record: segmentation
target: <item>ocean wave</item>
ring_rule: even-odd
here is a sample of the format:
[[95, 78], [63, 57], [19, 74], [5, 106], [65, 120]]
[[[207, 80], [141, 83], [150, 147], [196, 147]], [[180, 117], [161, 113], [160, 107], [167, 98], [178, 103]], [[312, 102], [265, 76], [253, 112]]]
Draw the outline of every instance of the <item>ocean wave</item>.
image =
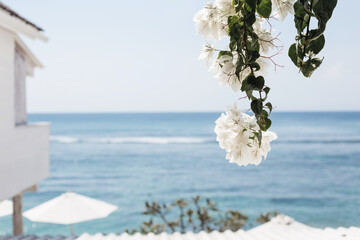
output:
[[[50, 139], [52, 142], [72, 144], [70, 143], [90, 143], [113, 144], [187, 144], [194, 143], [192, 144], [210, 143], [214, 143], [217, 141], [212, 138], [188, 137], [118, 137], [96, 138], [80, 138], [68, 136], [51, 136]], [[272, 143], [276, 144], [360, 144], [360, 139], [280, 139]]]
[[65, 143], [77, 143], [81, 141], [79, 140], [81, 139], [72, 137], [64, 136], [50, 136], [50, 141], [54, 142]]
[[209, 139], [200, 138], [188, 137], [136, 137], [128, 138], [124, 137], [126, 138], [104, 138], [96, 140], [102, 143], [141, 143], [160, 144], [183, 143], [202, 143], [209, 142]]
[[184, 144], [193, 143], [195, 144], [215, 142], [215, 139], [209, 138], [187, 137], [124, 137], [102, 138], [88, 138], [84, 139], [72, 137], [64, 136], [51, 136], [50, 139], [52, 142], [63, 143], [78, 143], [82, 142], [87, 143], [91, 143], [114, 144], [121, 144], [130, 143], [137, 144]]
[[302, 139], [297, 140], [293, 139], [289, 140], [283, 139], [285, 140], [274, 141], [274, 143], [289, 144], [358, 144], [360, 143], [360, 139], [306, 139], [308, 140]]

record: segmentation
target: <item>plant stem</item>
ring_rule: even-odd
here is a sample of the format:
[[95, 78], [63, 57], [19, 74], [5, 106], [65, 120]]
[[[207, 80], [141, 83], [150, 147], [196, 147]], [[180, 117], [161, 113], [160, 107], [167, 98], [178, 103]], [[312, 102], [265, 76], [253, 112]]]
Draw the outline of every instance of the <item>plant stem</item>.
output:
[[[307, 27], [306, 32], [304, 44], [303, 55], [304, 58], [305, 56], [306, 50], [306, 46], [308, 38], [308, 36], [310, 29], [310, 25], [311, 17], [309, 14], [309, 19], [307, 23]], [[309, 8], [310, 12], [312, 11], [313, 0], [311, 0]]]

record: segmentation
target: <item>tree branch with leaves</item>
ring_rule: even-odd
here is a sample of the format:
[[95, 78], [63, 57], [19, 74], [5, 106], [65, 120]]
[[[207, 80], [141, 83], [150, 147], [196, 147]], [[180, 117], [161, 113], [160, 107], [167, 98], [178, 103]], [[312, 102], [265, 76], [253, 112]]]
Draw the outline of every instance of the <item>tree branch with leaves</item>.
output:
[[[236, 231], [243, 228], [249, 222], [249, 217], [240, 211], [230, 209], [226, 211], [221, 211], [213, 201], [209, 199], [203, 199], [199, 196], [196, 196], [189, 201], [182, 199], [177, 200], [170, 204], [160, 204], [157, 202], [145, 202], [145, 210], [143, 214], [150, 217], [149, 221], [144, 221], [139, 228], [130, 230], [126, 228], [125, 232], [132, 234], [139, 232], [143, 234], [153, 233], [158, 234], [165, 232], [173, 233], [177, 232], [184, 233], [188, 231], [198, 232], [202, 231], [211, 232], [216, 230], [220, 232], [223, 232], [227, 230]], [[277, 212], [270, 212], [268, 213], [262, 214], [254, 220], [259, 223], [265, 223], [278, 214]]]

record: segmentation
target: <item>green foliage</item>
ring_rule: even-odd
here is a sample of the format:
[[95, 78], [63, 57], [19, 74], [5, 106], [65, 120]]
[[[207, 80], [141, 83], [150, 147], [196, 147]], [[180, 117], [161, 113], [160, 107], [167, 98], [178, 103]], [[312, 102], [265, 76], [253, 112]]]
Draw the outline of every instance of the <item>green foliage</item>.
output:
[[291, 45], [289, 49], [288, 54], [291, 59], [296, 66], [299, 66], [298, 58], [297, 53], [297, 48], [295, 43]]
[[256, 62], [260, 56], [260, 40], [253, 28], [253, 24], [255, 23], [257, 14], [264, 18], [269, 18], [272, 10], [272, 4], [271, 0], [234, 0], [233, 4], [238, 14], [228, 18], [228, 22], [230, 41], [229, 47], [231, 51], [236, 51], [239, 57], [235, 74], [238, 75], [245, 70], [250, 70], [250, 74], [242, 82], [241, 91], [245, 92], [247, 97], [251, 102], [251, 110], [254, 112], [260, 127], [260, 131], [253, 134], [258, 137], [259, 143], [261, 145], [261, 131], [267, 131], [271, 125], [271, 121], [269, 117], [272, 109], [264, 107], [272, 104], [266, 101], [270, 88], [265, 85], [265, 80], [263, 76], [258, 76], [257, 72], [261, 69], [260, 65]]
[[[233, 0], [233, 4], [238, 15], [228, 17], [228, 22], [230, 41], [229, 45], [230, 51], [220, 51], [219, 58], [223, 55], [232, 55], [231, 51], [236, 51], [239, 57], [235, 74], [239, 76], [240, 73], [245, 70], [250, 70], [250, 74], [242, 81], [241, 91], [245, 92], [248, 99], [251, 101], [250, 106], [256, 117], [260, 128], [260, 132], [253, 134], [259, 138], [259, 144], [261, 144], [261, 132], [269, 129], [271, 125], [271, 121], [269, 117], [273, 109], [272, 103], [266, 101], [270, 91], [269, 87], [265, 85], [265, 80], [263, 76], [258, 76], [257, 72], [261, 70], [260, 65], [256, 62], [260, 56], [260, 43], [259, 38], [253, 29], [253, 25], [256, 20], [256, 14], [264, 18], [269, 18], [272, 11], [272, 4], [271, 0]], [[289, 48], [288, 54], [293, 62], [300, 70], [304, 76], [309, 77], [321, 64], [323, 59], [315, 57], [323, 48], [325, 44], [325, 38], [323, 33], [337, 3], [337, 0], [297, 0], [294, 4], [294, 18], [295, 24], [298, 34], [296, 38], [296, 43]], [[310, 21], [313, 19], [318, 21], [317, 28], [310, 30]]]
[[[296, 38], [296, 43], [289, 48], [288, 54], [294, 64], [298, 67], [305, 77], [310, 77], [313, 72], [321, 65], [323, 59], [314, 57], [323, 49], [325, 42], [325, 38], [323, 34], [327, 23], [331, 17], [334, 9], [337, 3], [337, 0], [297, 0], [294, 5], [294, 10], [295, 14], [294, 19], [296, 29], [298, 34]], [[313, 29], [310, 29], [310, 24], [312, 19], [317, 21], [317, 28]]]
[[[248, 221], [248, 217], [239, 211], [233, 210], [229, 210], [222, 212], [218, 209], [215, 203], [209, 199], [203, 199], [199, 196], [197, 196], [188, 201], [181, 199], [177, 200], [169, 205], [155, 202], [150, 203], [146, 202], [145, 206], [146, 209], [143, 214], [151, 217], [148, 221], [144, 221], [142, 225], [137, 229], [130, 230], [126, 229], [125, 232], [132, 234], [139, 232], [143, 234], [146, 234], [151, 232], [155, 234], [159, 234], [163, 232], [172, 232], [170, 233], [179, 232], [184, 233], [190, 230], [194, 232], [204, 231], [209, 232], [216, 230], [222, 232], [227, 230], [236, 231], [243, 228]], [[272, 213], [267, 213], [259, 216], [255, 221], [259, 222], [258, 219], [266, 219], [270, 220], [271, 216], [277, 216]]]
[[[277, 46], [278, 34], [275, 38], [271, 34], [272, 27], [271, 22], [272, 9], [276, 9], [281, 19], [291, 12], [291, 6], [294, 10], [294, 21], [297, 32], [295, 43], [290, 46], [288, 54], [292, 61], [304, 76], [309, 77], [322, 64], [323, 58], [316, 57], [325, 46], [324, 32], [336, 6], [338, 0], [296, 0], [292, 7], [291, 1], [258, 0], [232, 0], [232, 9], [224, 10], [220, 3], [214, 2], [200, 12], [201, 17], [196, 20], [202, 28], [197, 31], [202, 32], [208, 38], [221, 38], [227, 32], [229, 39], [228, 49], [223, 51], [211, 47], [211, 51], [219, 51], [218, 60], [215, 64], [213, 70], [219, 71], [216, 76], [222, 84], [229, 86], [236, 92], [239, 88], [245, 94], [250, 103], [250, 107], [256, 118], [259, 128], [253, 126], [251, 140], [257, 140], [261, 146], [263, 132], [268, 130], [272, 124], [270, 117], [274, 107], [268, 100], [270, 89], [262, 75], [267, 60], [271, 61], [275, 67], [280, 66], [271, 59], [282, 51], [282, 46]], [[213, 56], [205, 51], [201, 57], [208, 60]], [[276, 48], [277, 54], [263, 55]], [[263, 25], [268, 24], [268, 28]], [[314, 25], [314, 29], [309, 28]]]
[[258, 91], [263, 89], [265, 81], [263, 77], [262, 76], [256, 77], [252, 75], [248, 77], [247, 80], [248, 87], [252, 89], [253, 90], [258, 90]]
[[262, 112], [263, 106], [263, 104], [261, 100], [257, 99], [256, 99], [252, 101], [251, 104], [251, 110], [257, 115], [258, 115]]
[[270, 221], [271, 219], [272, 218], [278, 215], [279, 215], [279, 213], [275, 211], [276, 212], [268, 212], [264, 214], [262, 214], [257, 218], [254, 220], [258, 223], [262, 224]]
[[258, 4], [257, 11], [259, 15], [265, 18], [269, 18], [271, 13], [272, 8], [272, 4], [271, 0], [261, 0], [257, 2], [259, 3]]

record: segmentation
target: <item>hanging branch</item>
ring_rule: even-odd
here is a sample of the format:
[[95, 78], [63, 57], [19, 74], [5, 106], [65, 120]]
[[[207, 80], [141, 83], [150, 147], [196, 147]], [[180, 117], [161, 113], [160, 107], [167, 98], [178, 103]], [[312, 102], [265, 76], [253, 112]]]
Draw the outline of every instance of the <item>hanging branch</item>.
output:
[[[219, 40], [225, 36], [229, 37], [228, 49], [218, 51], [217, 57], [213, 62], [211, 69], [219, 80], [219, 84], [227, 86], [236, 92], [241, 91], [245, 93], [250, 103], [250, 108], [254, 115], [250, 116], [238, 110], [236, 106], [227, 108], [226, 112], [216, 122], [215, 130], [220, 147], [225, 149], [227, 153], [226, 158], [240, 165], [254, 164], [258, 165], [270, 150], [270, 142], [278, 137], [275, 133], [268, 131], [272, 124], [270, 117], [273, 107], [271, 102], [267, 101], [270, 88], [265, 82], [267, 63], [273, 64], [275, 70], [282, 65], [276, 63], [274, 58], [282, 52], [282, 47], [277, 44], [279, 35], [272, 36], [273, 27], [271, 21], [278, 17], [283, 21], [288, 13], [295, 14], [295, 24], [298, 34], [296, 41], [289, 49], [289, 57], [306, 77], [310, 77], [313, 71], [321, 65], [323, 59], [314, 57], [324, 48], [325, 40], [323, 33], [336, 5], [337, 0], [297, 0], [294, 4], [294, 0], [215, 0], [215, 4], [209, 2], [194, 17], [197, 27], [198, 33], [204, 36], [206, 40]], [[210, 44], [203, 46], [203, 51], [199, 58], [209, 62], [217, 50]], [[310, 30], [311, 19], [318, 20], [318, 27]], [[275, 53], [268, 52], [276, 49]]]
[[[289, 49], [288, 55], [296, 66], [298, 67], [305, 77], [310, 77], [313, 72], [321, 65], [323, 58], [317, 58], [315, 57], [323, 48], [325, 44], [325, 38], [323, 34], [325, 30], [327, 22], [331, 17], [334, 9], [337, 3], [337, 0], [297, 0], [294, 5], [295, 15], [294, 19], [296, 28], [298, 33], [296, 37], [296, 42]], [[312, 19], [318, 22], [317, 28], [310, 30], [310, 24]]]

